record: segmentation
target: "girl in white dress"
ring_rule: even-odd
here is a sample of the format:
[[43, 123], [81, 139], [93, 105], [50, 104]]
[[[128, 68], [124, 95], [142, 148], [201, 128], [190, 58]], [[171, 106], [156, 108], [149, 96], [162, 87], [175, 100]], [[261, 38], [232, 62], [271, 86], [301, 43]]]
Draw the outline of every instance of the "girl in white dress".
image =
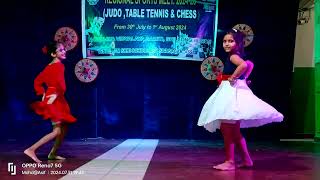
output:
[[224, 36], [223, 45], [224, 50], [229, 54], [229, 58], [225, 63], [223, 73], [222, 80], [218, 88], [210, 97], [205, 104], [200, 115], [198, 122], [198, 126], [204, 126], [204, 128], [211, 132], [215, 132], [219, 128], [223, 134], [226, 157], [226, 161], [223, 163], [213, 167], [214, 169], [223, 170], [235, 170], [234, 149], [235, 144], [239, 148], [243, 162], [237, 167], [252, 167], [253, 163], [248, 151], [245, 138], [241, 135], [240, 128], [256, 127], [273, 122], [281, 122], [283, 119], [283, 115], [274, 108], [254, 95], [248, 86], [246, 80], [252, 70], [254, 64], [250, 61], [244, 61], [242, 58], [244, 50], [244, 34], [237, 30], [233, 29]]

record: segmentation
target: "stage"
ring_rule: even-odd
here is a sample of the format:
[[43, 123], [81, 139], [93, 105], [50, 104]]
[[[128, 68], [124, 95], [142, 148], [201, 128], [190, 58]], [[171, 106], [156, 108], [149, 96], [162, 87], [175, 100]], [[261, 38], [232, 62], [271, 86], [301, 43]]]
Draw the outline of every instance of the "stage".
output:
[[[95, 180], [99, 179], [136, 180], [171, 180], [175, 179], [206, 180], [227, 180], [231, 179], [244, 180], [265, 180], [269, 179], [284, 180], [307, 180], [320, 179], [320, 143], [311, 140], [301, 141], [249, 141], [248, 146], [254, 163], [254, 167], [249, 169], [237, 169], [234, 171], [222, 171], [214, 170], [212, 166], [224, 161], [224, 155], [223, 142], [214, 140], [210, 141], [201, 140], [147, 139], [107, 139], [99, 138], [95, 139], [66, 140], [59, 151], [59, 155], [66, 157], [67, 159], [63, 161], [49, 161], [45, 158], [50, 150], [52, 144], [50, 143], [40, 148], [37, 154], [42, 163], [40, 164], [33, 163], [30, 158], [23, 154], [23, 150], [33, 142], [5, 142], [0, 145], [1, 161], [1, 179], [22, 179], [26, 180], [47, 179], [86, 179]], [[236, 162], [240, 161], [239, 156], [236, 156]]]

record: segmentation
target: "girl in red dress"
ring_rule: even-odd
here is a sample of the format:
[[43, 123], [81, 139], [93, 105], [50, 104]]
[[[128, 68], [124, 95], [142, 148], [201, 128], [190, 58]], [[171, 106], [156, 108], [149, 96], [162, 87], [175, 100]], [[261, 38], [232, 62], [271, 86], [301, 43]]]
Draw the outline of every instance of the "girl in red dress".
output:
[[41, 161], [36, 157], [35, 151], [41, 146], [51, 140], [55, 138], [55, 142], [53, 147], [48, 156], [48, 159], [53, 160], [64, 160], [65, 158], [57, 155], [56, 152], [60, 145], [65, 135], [67, 128], [67, 123], [74, 123], [77, 119], [71, 115], [69, 106], [64, 96], [66, 89], [65, 81], [64, 76], [64, 66], [61, 61], [66, 60], [66, 51], [64, 47], [61, 43], [54, 42], [43, 48], [44, 53], [48, 54], [53, 58], [51, 62], [45, 68], [34, 80], [34, 88], [37, 95], [42, 95], [42, 101], [38, 101], [31, 104], [31, 108], [39, 115], [43, 117], [44, 120], [51, 119], [52, 124], [53, 128], [52, 132], [46, 135], [30, 147], [23, 152], [35, 161], [35, 162], [40, 163]]

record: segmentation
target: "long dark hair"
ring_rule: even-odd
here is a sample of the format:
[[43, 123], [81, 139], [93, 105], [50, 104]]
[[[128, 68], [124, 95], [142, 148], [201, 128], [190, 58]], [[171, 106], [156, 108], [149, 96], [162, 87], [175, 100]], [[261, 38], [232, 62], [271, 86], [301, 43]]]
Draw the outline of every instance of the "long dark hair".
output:
[[52, 41], [50, 42], [42, 48], [42, 52], [47, 55], [51, 56], [51, 53], [55, 53], [57, 49], [57, 48], [60, 43], [56, 41]]
[[244, 51], [244, 42], [245, 34], [240, 31], [236, 29], [229, 29], [231, 30], [227, 31], [226, 35], [228, 34], [232, 35], [233, 39], [235, 40], [236, 44], [237, 47], [236, 52], [232, 52], [238, 54], [242, 57], [244, 57], [245, 56]]

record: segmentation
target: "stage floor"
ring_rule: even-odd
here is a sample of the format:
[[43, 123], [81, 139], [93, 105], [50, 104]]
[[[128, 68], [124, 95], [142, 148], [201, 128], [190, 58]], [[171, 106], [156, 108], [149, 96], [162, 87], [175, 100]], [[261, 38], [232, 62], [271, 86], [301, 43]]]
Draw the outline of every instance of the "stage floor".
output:
[[[66, 161], [50, 161], [46, 160], [47, 154], [50, 150], [52, 143], [46, 145], [40, 148], [37, 153], [39, 158], [44, 162], [40, 164], [33, 163], [30, 158], [23, 154], [23, 150], [33, 142], [2, 142], [0, 146], [0, 180], [9, 179], [39, 180], [60, 179], [83, 179], [96, 180], [100, 179], [135, 180], [190, 180], [268, 180], [272, 179], [279, 180], [320, 180], [320, 143], [316, 143], [311, 141], [303, 142], [287, 142], [282, 141], [272, 142], [248, 142], [248, 146], [254, 163], [254, 167], [250, 169], [237, 169], [234, 171], [218, 171], [213, 169], [212, 166], [224, 161], [223, 141], [180, 140], [136, 139], [113, 140], [100, 138], [98, 139], [76, 140], [69, 140], [65, 141], [60, 150], [59, 155], [66, 157]], [[235, 161], [239, 162], [239, 156], [237, 156]]]

